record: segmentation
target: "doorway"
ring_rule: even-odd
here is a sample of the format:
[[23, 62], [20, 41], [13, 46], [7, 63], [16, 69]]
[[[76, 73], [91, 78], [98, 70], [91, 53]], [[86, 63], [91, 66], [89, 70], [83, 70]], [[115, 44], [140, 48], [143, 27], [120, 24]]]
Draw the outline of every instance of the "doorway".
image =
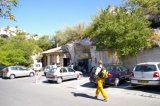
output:
[[69, 65], [67, 64], [70, 64], [70, 58], [63, 58], [63, 65], [64, 67]]

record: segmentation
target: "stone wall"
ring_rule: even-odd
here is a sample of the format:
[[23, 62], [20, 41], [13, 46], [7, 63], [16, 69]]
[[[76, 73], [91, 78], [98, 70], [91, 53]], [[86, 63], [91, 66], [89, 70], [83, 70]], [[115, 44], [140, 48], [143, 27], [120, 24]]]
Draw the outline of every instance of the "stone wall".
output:
[[131, 70], [132, 70], [134, 66], [138, 63], [145, 62], [160, 62], [160, 48], [152, 48], [154, 49], [146, 50], [144, 51], [139, 53], [138, 55], [133, 57], [129, 56], [125, 57], [123, 60], [123, 65], [124, 65]]

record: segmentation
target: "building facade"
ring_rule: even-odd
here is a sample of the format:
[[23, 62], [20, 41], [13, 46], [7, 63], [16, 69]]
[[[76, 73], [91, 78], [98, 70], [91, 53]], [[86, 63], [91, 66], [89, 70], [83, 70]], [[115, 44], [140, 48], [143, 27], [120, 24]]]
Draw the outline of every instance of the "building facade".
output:
[[104, 63], [105, 64], [113, 63], [113, 56], [106, 51], [96, 51], [96, 47], [91, 45], [91, 44], [90, 40], [86, 38], [86, 39], [81, 40], [73, 43], [71, 44], [67, 44], [63, 46], [55, 48], [42, 52], [43, 56], [42, 60], [43, 66], [54, 64], [59, 64], [65, 66], [72, 65], [73, 63], [77, 70], [79, 70], [85, 72], [89, 72], [92, 66], [97, 66], [97, 62], [98, 60], [102, 60]]

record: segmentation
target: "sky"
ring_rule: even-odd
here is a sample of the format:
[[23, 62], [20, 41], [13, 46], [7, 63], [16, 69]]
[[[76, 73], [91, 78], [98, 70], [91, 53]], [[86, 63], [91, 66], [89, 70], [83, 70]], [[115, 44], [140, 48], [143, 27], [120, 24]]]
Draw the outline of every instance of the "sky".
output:
[[48, 36], [55, 35], [55, 31], [64, 30], [66, 25], [72, 27], [79, 23], [79, 22], [83, 22], [86, 24], [88, 24], [92, 22], [92, 18], [91, 17], [96, 15], [98, 14], [98, 10], [107, 8], [109, 6], [107, 5], [118, 6], [122, 5], [122, 4], [121, 0], [18, 0], [18, 1], [21, 6], [17, 7], [19, 8], [13, 8], [15, 9], [11, 12], [15, 15], [17, 21], [14, 21], [7, 19], [0, 18], [0, 27], [14, 26], [18, 26], [19, 28], [24, 29], [27, 33], [34, 34], [38, 34], [39, 36], [50, 35]]

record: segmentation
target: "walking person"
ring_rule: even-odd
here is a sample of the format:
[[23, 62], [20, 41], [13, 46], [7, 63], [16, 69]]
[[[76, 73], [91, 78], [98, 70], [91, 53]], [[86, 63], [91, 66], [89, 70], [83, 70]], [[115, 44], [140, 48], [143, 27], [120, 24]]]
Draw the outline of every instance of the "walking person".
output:
[[[104, 100], [106, 103], [108, 99], [108, 95], [107, 95], [105, 90], [103, 88], [103, 83], [105, 79], [106, 78], [98, 78], [97, 81], [97, 85], [96, 94], [95, 98], [98, 98], [100, 91], [103, 96], [104, 98], [103, 102]], [[102, 60], [99, 60], [98, 63], [98, 67], [96, 69], [95, 75], [98, 76], [98, 73], [102, 70], [103, 66], [103, 64]], [[106, 70], [105, 73], [106, 75]]]
[[74, 64], [72, 62], [71, 67], [73, 70], [74, 68]]

